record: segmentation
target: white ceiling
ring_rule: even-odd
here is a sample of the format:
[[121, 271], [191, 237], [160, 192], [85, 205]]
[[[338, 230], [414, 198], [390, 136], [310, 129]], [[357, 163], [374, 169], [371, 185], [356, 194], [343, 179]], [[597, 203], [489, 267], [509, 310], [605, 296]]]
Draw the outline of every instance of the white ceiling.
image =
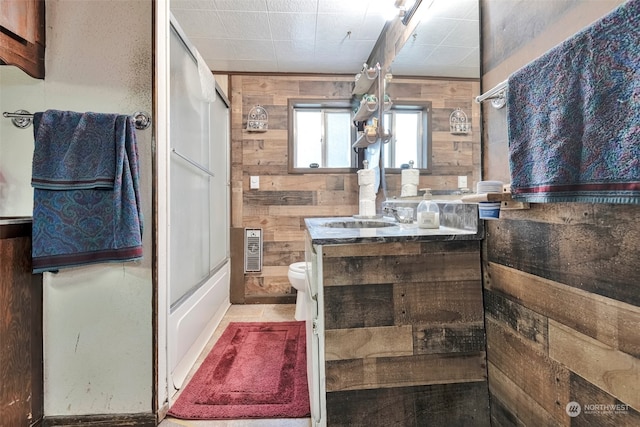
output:
[[[171, 10], [183, 31], [214, 72], [322, 73], [341, 74], [356, 74], [368, 58], [386, 22], [385, 13], [394, 6], [395, 0], [171, 0]], [[394, 75], [472, 77], [479, 78], [479, 53], [478, 0], [435, 0], [428, 10], [429, 0], [424, 0], [413, 19], [420, 19], [420, 23], [394, 63], [391, 70]]]

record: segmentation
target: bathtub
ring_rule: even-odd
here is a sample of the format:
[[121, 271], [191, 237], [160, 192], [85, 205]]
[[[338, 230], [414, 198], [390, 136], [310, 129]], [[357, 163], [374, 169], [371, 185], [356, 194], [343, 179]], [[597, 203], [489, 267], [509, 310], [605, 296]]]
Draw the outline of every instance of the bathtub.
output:
[[184, 381], [230, 306], [229, 292], [230, 278], [230, 263], [227, 259], [199, 288], [170, 311], [168, 322], [168, 331], [169, 355], [168, 359], [171, 382], [174, 389], [172, 395], [183, 386]]

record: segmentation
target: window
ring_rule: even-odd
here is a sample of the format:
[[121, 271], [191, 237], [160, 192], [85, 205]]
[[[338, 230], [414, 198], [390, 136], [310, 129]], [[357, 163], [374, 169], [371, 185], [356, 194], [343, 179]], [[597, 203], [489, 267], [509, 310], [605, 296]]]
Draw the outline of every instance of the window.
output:
[[357, 155], [351, 147], [355, 136], [355, 129], [352, 123], [352, 114], [349, 101], [303, 100], [289, 100], [289, 172], [350, 172], [356, 167]]
[[393, 108], [384, 115], [385, 128], [391, 133], [392, 137], [390, 141], [384, 145], [385, 167], [391, 169], [400, 169], [404, 165], [408, 165], [410, 161], [414, 162], [413, 167], [425, 170], [430, 170], [431, 146], [431, 113], [430, 103], [415, 103], [411, 104], [394, 104]]

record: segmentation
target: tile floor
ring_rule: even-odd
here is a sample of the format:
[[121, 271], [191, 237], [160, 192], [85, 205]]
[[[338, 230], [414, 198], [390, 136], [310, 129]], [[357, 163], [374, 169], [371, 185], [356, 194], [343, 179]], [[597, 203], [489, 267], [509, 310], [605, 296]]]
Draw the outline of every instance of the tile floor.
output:
[[[294, 321], [295, 305], [268, 304], [266, 305], [232, 305], [227, 312], [186, 379], [184, 384], [188, 382], [225, 329], [230, 322], [285, 321]], [[260, 420], [260, 419], [201, 421], [177, 419], [169, 416], [160, 423], [158, 427], [307, 427], [311, 426], [310, 418], [300, 419], [276, 419]]]

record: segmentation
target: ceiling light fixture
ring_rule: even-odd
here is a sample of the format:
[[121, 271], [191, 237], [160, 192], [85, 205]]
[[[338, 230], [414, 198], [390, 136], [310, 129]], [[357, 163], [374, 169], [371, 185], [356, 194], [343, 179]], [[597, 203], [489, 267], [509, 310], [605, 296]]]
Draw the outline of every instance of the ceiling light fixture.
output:
[[400, 6], [395, 5], [391, 3], [379, 3], [378, 5], [379, 9], [379, 13], [383, 16], [386, 21], [390, 21], [394, 19], [400, 15], [401, 17], [402, 9]]
[[405, 4], [406, 8], [402, 17], [402, 23], [406, 26], [409, 22], [422, 2], [422, 0], [415, 0], [412, 5]]

